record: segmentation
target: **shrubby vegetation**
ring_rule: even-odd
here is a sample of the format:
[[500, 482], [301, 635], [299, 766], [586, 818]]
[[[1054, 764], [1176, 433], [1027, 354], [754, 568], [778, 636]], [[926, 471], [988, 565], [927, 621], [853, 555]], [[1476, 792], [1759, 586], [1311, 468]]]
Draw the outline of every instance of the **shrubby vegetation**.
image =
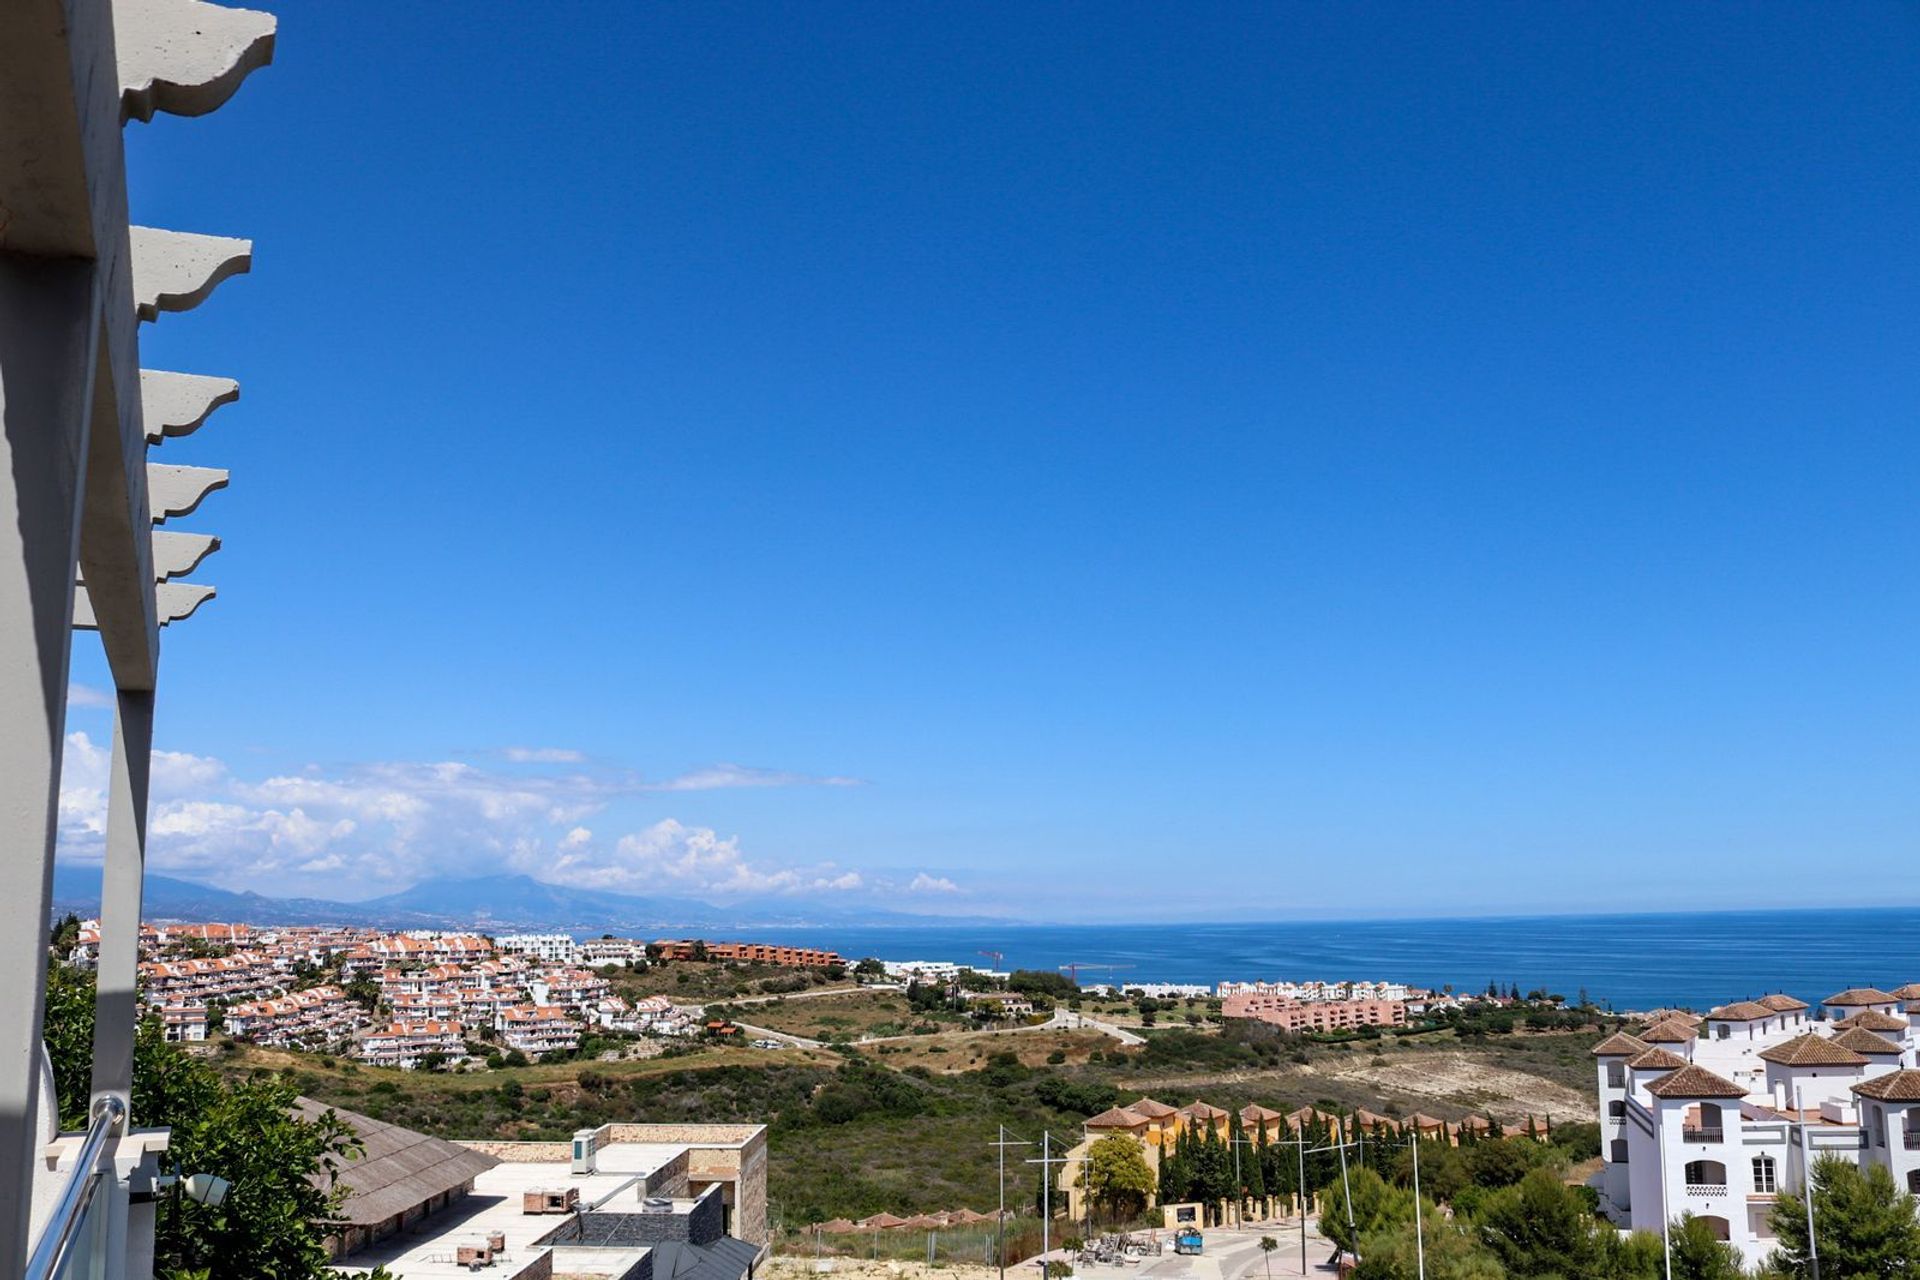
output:
[[[313, 1224], [337, 1204], [337, 1193], [315, 1185], [309, 1178], [358, 1152], [358, 1139], [330, 1111], [316, 1121], [303, 1120], [291, 1109], [297, 1092], [290, 1082], [271, 1075], [226, 1081], [210, 1066], [165, 1042], [158, 1023], [149, 1018], [140, 1026], [135, 1047], [132, 1124], [173, 1129], [163, 1171], [175, 1173], [213, 1173], [233, 1184], [224, 1204], [214, 1208], [174, 1195], [161, 1198], [156, 1214], [155, 1274], [199, 1280], [306, 1280], [329, 1273], [321, 1233]], [[90, 1095], [94, 994], [92, 979], [57, 963], [50, 967], [46, 1011], [46, 1033], [63, 1127], [83, 1128]]]

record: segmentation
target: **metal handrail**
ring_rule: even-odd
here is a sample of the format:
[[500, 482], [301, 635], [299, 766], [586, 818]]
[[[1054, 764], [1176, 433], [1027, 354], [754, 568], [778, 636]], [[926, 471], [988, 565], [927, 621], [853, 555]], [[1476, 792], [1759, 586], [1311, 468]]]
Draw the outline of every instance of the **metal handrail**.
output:
[[92, 1104], [90, 1125], [71, 1174], [33, 1251], [24, 1274], [24, 1280], [50, 1280], [58, 1274], [71, 1249], [77, 1228], [84, 1218], [99, 1182], [96, 1169], [102, 1150], [127, 1117], [126, 1104], [116, 1096], [106, 1094]]

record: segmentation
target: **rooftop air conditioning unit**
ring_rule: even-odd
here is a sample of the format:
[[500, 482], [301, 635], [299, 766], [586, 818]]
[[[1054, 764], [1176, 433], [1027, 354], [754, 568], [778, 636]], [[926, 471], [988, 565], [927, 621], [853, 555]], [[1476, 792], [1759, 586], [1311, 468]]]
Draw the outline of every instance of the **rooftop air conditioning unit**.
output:
[[589, 1175], [597, 1172], [598, 1130], [592, 1129], [583, 1129], [575, 1132], [572, 1139], [572, 1149], [571, 1172], [576, 1175]]

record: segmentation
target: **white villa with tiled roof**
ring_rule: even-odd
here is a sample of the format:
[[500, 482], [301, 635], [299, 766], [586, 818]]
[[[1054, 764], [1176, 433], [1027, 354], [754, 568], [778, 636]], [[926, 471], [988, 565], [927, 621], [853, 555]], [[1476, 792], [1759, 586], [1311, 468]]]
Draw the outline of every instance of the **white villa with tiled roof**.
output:
[[1777, 1247], [1769, 1222], [1776, 1195], [1802, 1186], [1807, 1152], [1887, 1167], [1901, 1188], [1920, 1193], [1920, 1080], [1915, 1045], [1920, 1032], [1920, 983], [1890, 991], [1854, 987], [1823, 1000], [1824, 1019], [1803, 1002], [1782, 994], [1721, 1006], [1700, 1019], [1669, 1012], [1638, 1034], [1617, 1033], [1595, 1047], [1604, 1166], [1598, 1181], [1607, 1213], [1622, 1227], [1655, 1232], [1686, 1213], [1700, 1218], [1756, 1265]]

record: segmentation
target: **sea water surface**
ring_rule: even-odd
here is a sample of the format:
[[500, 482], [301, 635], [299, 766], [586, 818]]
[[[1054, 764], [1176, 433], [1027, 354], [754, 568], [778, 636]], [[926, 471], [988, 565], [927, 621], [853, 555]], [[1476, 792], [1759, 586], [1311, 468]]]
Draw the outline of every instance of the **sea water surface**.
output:
[[[831, 947], [844, 955], [996, 965], [980, 952], [1002, 952], [999, 968], [1051, 969], [1081, 963], [1081, 981], [1216, 983], [1223, 980], [1393, 980], [1430, 988], [1484, 992], [1489, 981], [1577, 997], [1583, 991], [1597, 1003], [1624, 1011], [1674, 1004], [1700, 1009], [1776, 991], [1814, 1002], [1848, 986], [1896, 986], [1920, 980], [1920, 908], [1889, 908], [1412, 920], [1082, 925], [950, 925], [755, 929], [754, 940]], [[1107, 972], [1105, 964], [1132, 966]]]

